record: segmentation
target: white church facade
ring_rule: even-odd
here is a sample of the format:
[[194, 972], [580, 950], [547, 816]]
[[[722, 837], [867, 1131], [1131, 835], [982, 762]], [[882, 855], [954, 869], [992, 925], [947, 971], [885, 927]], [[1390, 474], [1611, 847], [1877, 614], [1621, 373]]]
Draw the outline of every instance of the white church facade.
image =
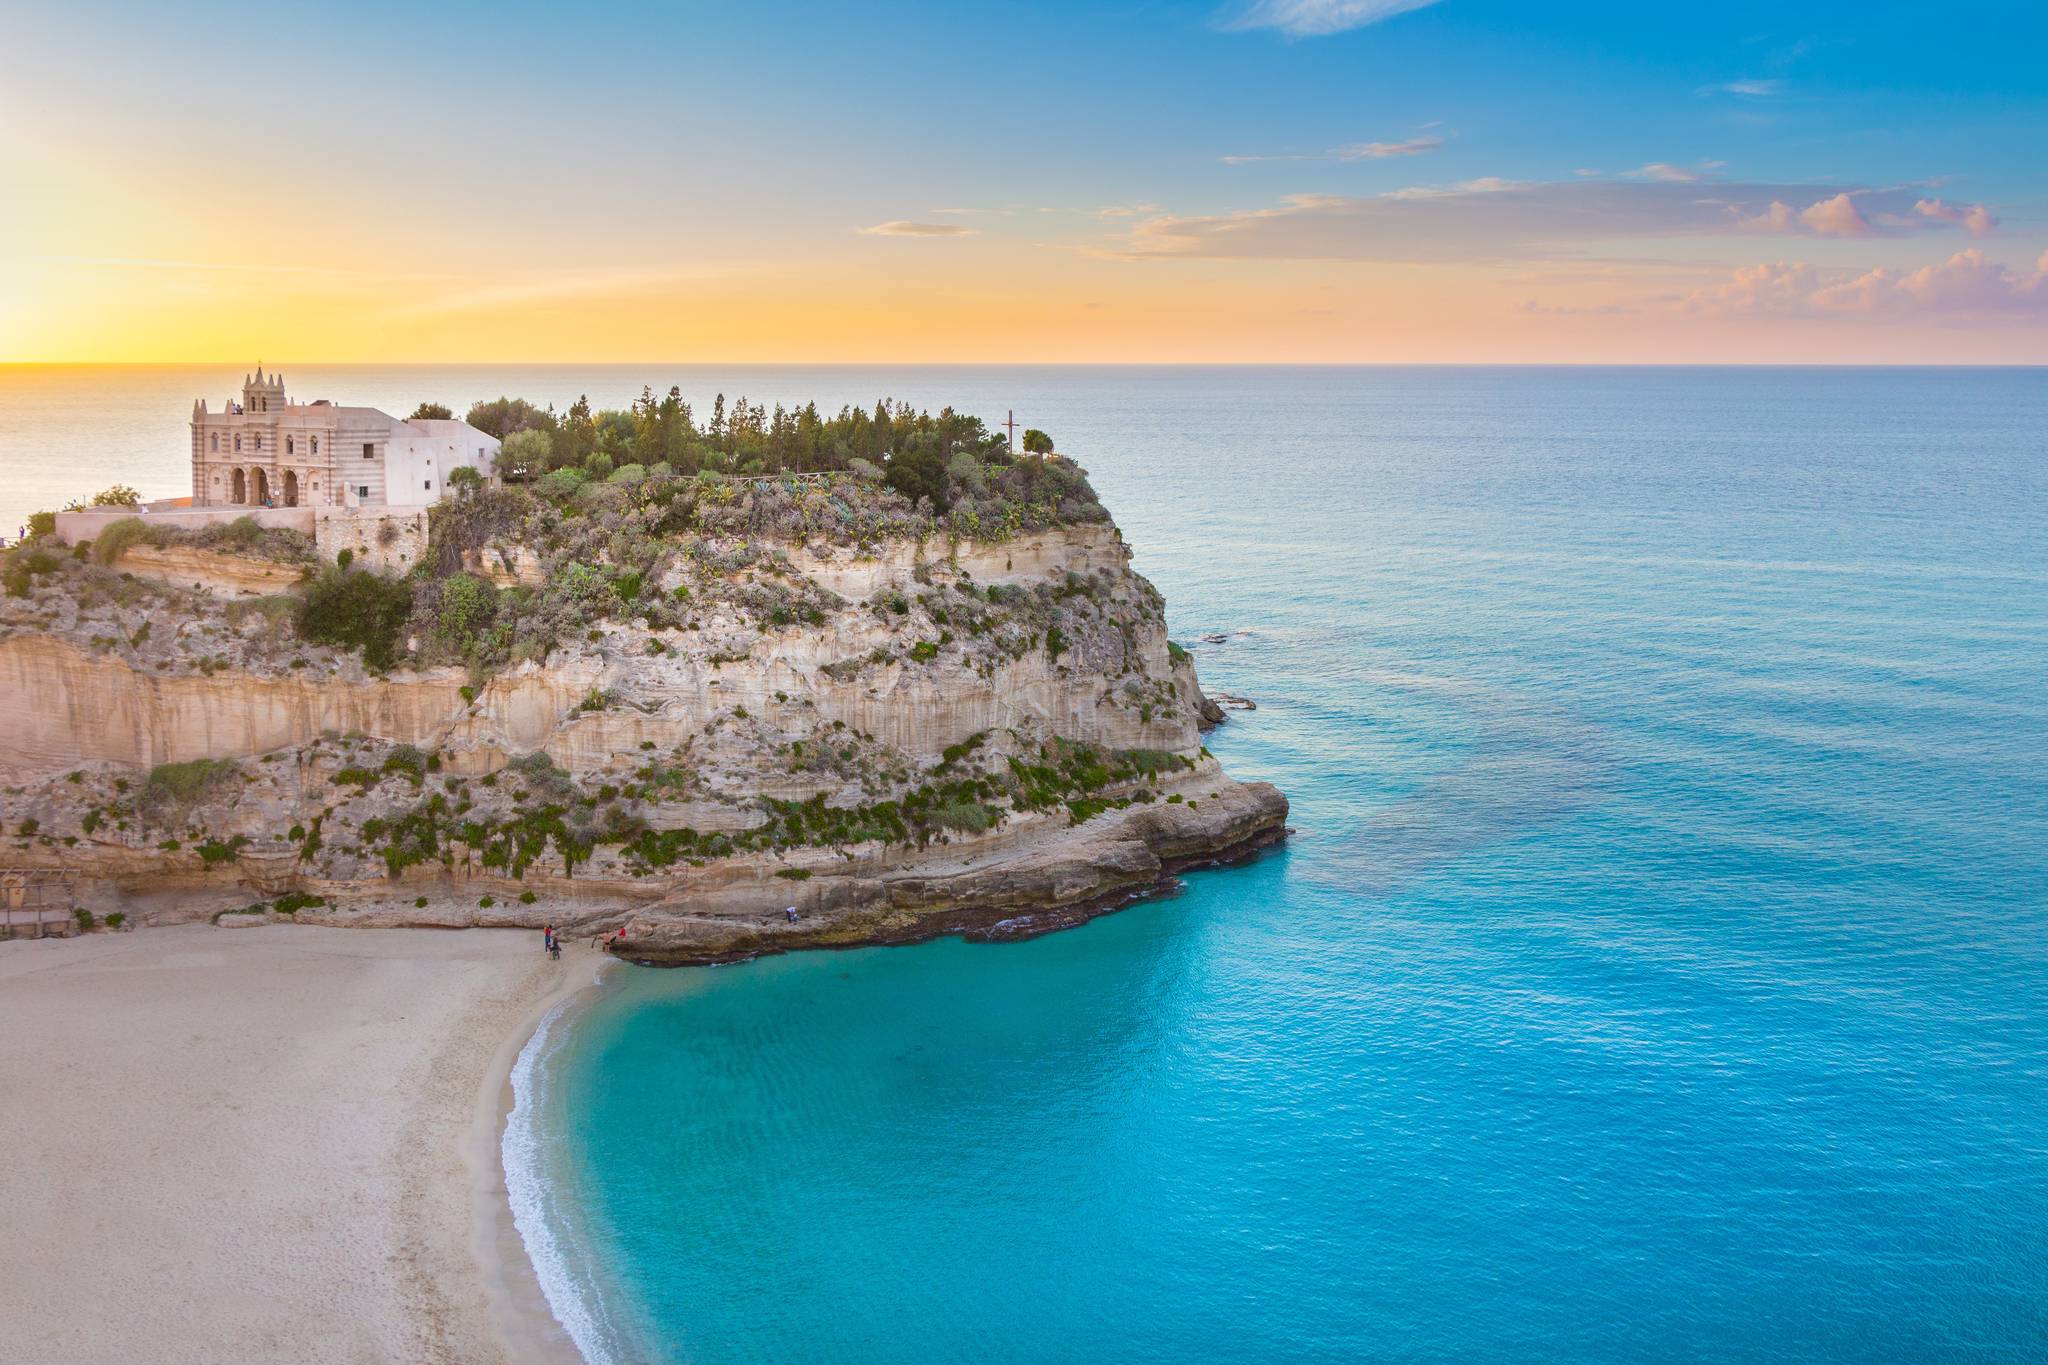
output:
[[472, 467], [488, 482], [493, 481], [500, 441], [462, 421], [447, 419], [399, 419], [372, 407], [337, 405], [326, 400], [295, 404], [287, 398], [282, 375], [265, 375], [260, 367], [245, 380], [240, 401], [229, 400], [222, 411], [211, 411], [203, 398], [195, 401], [191, 422], [192, 506], [280, 508], [415, 507], [438, 501], [445, 494], [448, 476], [458, 467]]

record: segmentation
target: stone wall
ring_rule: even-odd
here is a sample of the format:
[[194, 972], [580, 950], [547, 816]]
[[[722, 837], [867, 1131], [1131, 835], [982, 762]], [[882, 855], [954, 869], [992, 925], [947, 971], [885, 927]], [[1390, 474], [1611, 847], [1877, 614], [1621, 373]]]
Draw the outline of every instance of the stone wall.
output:
[[342, 548], [351, 549], [354, 561], [396, 574], [409, 573], [426, 553], [428, 546], [428, 508], [418, 505], [317, 508], [313, 529], [316, 548], [323, 559], [331, 563]]

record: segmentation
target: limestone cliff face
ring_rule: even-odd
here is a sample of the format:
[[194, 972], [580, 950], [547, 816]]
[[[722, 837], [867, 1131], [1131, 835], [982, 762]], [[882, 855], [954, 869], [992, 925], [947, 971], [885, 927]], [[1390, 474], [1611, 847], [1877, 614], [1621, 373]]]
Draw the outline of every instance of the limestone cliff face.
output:
[[409, 743], [426, 739], [462, 709], [460, 671], [382, 681], [269, 677], [234, 671], [166, 676], [139, 671], [115, 656], [90, 652], [71, 640], [19, 634], [0, 643], [0, 768], [35, 774], [97, 761], [139, 768], [200, 758], [240, 758], [301, 746], [325, 731], [355, 731]]
[[[224, 668], [200, 675], [152, 673], [59, 636], [19, 634], [0, 642], [0, 769], [44, 772], [89, 761], [144, 767], [199, 758], [244, 758], [302, 746], [329, 732], [435, 747], [457, 772], [484, 773], [537, 749], [578, 774], [634, 765], [649, 746], [667, 750], [738, 707], [760, 717], [841, 722], [924, 763], [977, 733], [1034, 724], [1054, 734], [1113, 747], [1193, 751], [1199, 743], [1191, 670], [1173, 663], [1158, 613], [1132, 609], [1116, 642], [1118, 677], [1106, 680], [1076, 653], [1054, 658], [1043, 647], [992, 661], [941, 648], [929, 661], [912, 657], [917, 645], [943, 634], [927, 620], [861, 610], [840, 611], [819, 625], [794, 625], [767, 632], [715, 621], [703, 632], [670, 632], [660, 655], [649, 654], [649, 632], [615, 627], [564, 648], [545, 666], [526, 663], [495, 677], [467, 700], [460, 669], [312, 678]], [[946, 553], [903, 544], [866, 559], [799, 548], [790, 558], [800, 571], [845, 599], [924, 593], [918, 572], [987, 586], [1086, 575], [1129, 600], [1138, 586], [1113, 527], [1083, 527]], [[223, 560], [262, 582], [260, 562], [190, 550], [156, 550], [153, 556], [183, 556], [171, 577], [220, 571]], [[607, 694], [605, 707], [578, 710], [594, 690]]]
[[193, 587], [224, 597], [261, 596], [288, 592], [300, 581], [304, 570], [299, 566], [182, 545], [157, 546], [144, 543], [126, 548], [114, 564], [119, 570], [148, 576], [170, 584]]
[[[145, 918], [175, 918], [289, 893], [328, 901], [297, 913], [338, 922], [627, 924], [634, 953], [652, 961], [702, 960], [807, 943], [903, 938], [1020, 914], [1080, 915], [1165, 883], [1178, 867], [1259, 847], [1283, 831], [1287, 802], [1270, 786], [1233, 782], [1200, 747], [1206, 705], [1187, 655], [1168, 644], [1159, 594], [1133, 572], [1114, 526], [1043, 531], [998, 544], [787, 545], [776, 549], [767, 588], [814, 607], [782, 623], [696, 581], [703, 607], [680, 626], [606, 618], [549, 655], [479, 680], [454, 667], [373, 675], [352, 656], [300, 644], [279, 618], [208, 619], [196, 593], [117, 639], [49, 606], [0, 621], [0, 834], [12, 863], [81, 871], [103, 903], [148, 906]], [[214, 593], [279, 590], [262, 564], [179, 562], [146, 566]], [[533, 559], [510, 548], [481, 556], [510, 579], [531, 573]], [[182, 775], [159, 766], [218, 760]]]

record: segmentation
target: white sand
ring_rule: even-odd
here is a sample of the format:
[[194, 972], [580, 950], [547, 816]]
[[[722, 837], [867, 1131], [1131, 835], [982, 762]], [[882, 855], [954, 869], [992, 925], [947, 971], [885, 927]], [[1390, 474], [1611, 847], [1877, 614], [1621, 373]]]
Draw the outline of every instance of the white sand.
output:
[[531, 1274], [482, 1200], [503, 1187], [494, 1147], [507, 1066], [544, 1008], [591, 978], [587, 951], [550, 963], [528, 932], [327, 929], [284, 925], [229, 930], [197, 925], [62, 941], [0, 944], [0, 1361], [488, 1362], [561, 1356], [562, 1342], [517, 1302]]

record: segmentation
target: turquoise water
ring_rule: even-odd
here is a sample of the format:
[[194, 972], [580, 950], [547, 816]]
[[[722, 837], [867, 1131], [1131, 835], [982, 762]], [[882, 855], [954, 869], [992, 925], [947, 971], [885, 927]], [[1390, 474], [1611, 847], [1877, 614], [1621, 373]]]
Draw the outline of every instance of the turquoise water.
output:
[[2040, 371], [1041, 372], [1016, 402], [1082, 456], [1166, 599], [1178, 639], [1242, 631], [1197, 652], [1204, 681], [1259, 701], [1210, 740], [1233, 773], [1277, 781], [1294, 799], [1295, 840], [1253, 866], [1189, 876], [1186, 893], [1038, 941], [806, 954], [717, 969], [628, 972], [556, 1037], [540, 1070], [570, 1279], [603, 1296], [585, 1348], [616, 1359], [998, 1361], [2044, 1359], [2048, 1343], [2048, 376]]
[[[509, 1176], [557, 1305], [594, 1357], [704, 1361], [2043, 1360], [2048, 1339], [2048, 371], [630, 370], [306, 370], [322, 394], [394, 407], [508, 391], [618, 403], [642, 385], [840, 402], [890, 393], [1043, 425], [1090, 467], [1209, 684], [1259, 701], [1209, 740], [1234, 774], [1275, 780], [1294, 798], [1295, 840], [1254, 866], [1190, 876], [1186, 893], [1035, 942], [808, 954], [727, 968], [622, 974], [586, 1012], [557, 1019], [526, 1059]], [[190, 396], [225, 392], [241, 370], [0, 376], [0, 449], [0, 504], [81, 480], [176, 486]], [[121, 393], [130, 443], [86, 445], [80, 419]]]

